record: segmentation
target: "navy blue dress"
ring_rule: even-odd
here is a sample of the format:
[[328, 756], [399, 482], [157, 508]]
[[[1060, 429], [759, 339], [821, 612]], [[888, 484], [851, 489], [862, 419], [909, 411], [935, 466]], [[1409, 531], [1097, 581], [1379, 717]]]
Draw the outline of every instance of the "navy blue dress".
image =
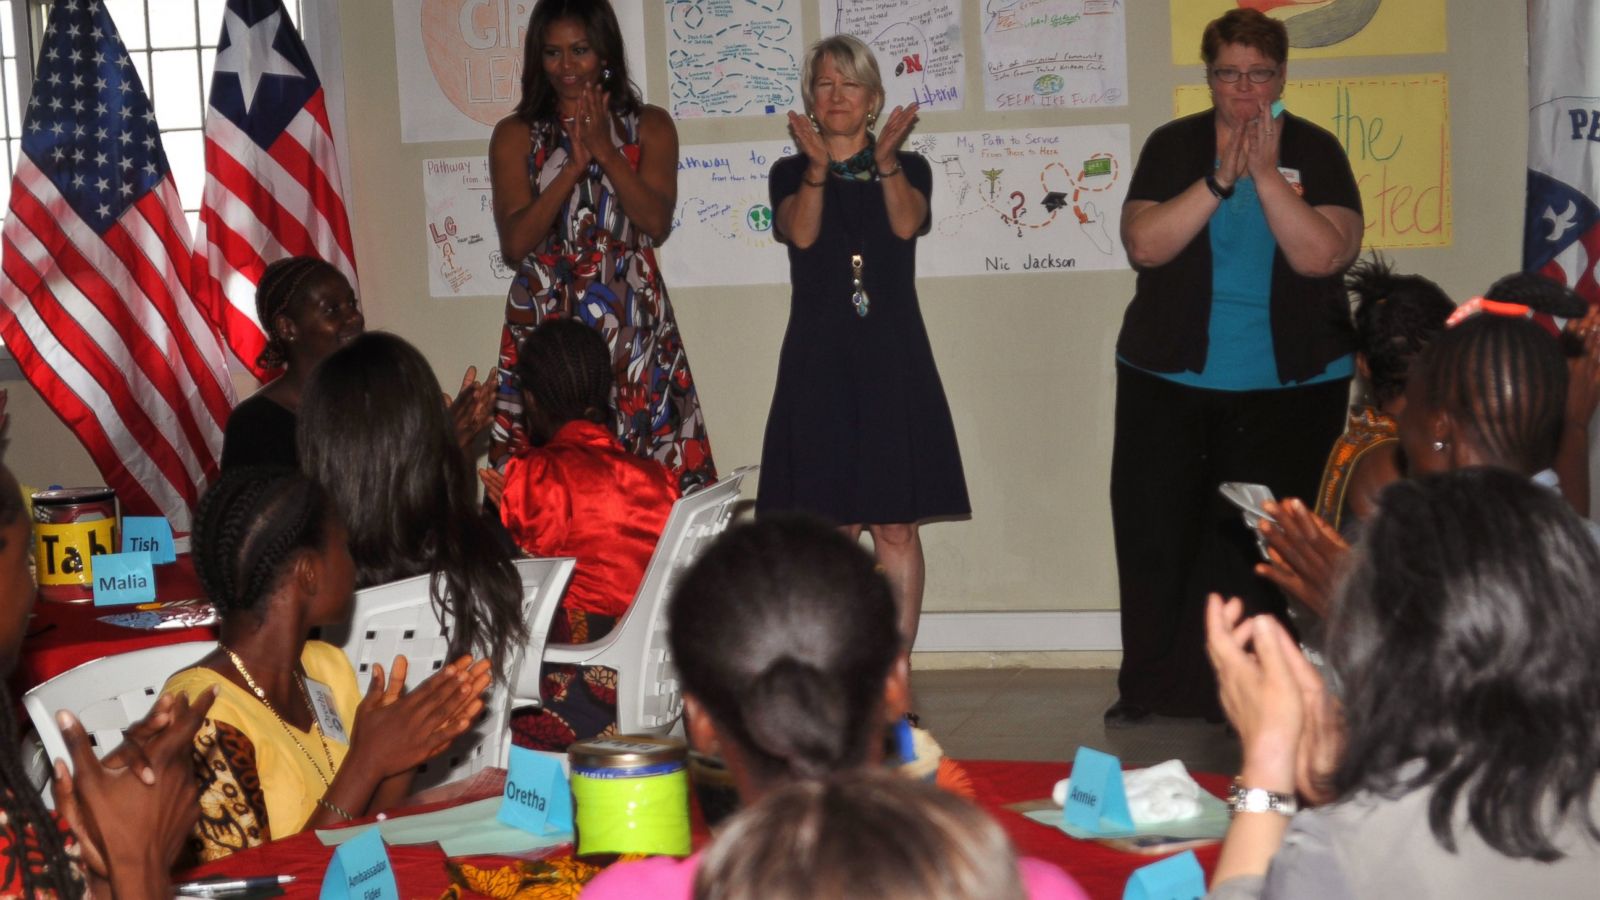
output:
[[[881, 183], [828, 176], [826, 183], [821, 228], [817, 241], [804, 251], [788, 246], [792, 288], [790, 316], [780, 356], [777, 382], [765, 433], [757, 512], [804, 511], [844, 524], [889, 524], [968, 515], [970, 508], [955, 432], [915, 291], [915, 238], [903, 241], [891, 232]], [[773, 210], [799, 189], [807, 159], [795, 155], [777, 161], [768, 179]], [[901, 152], [898, 159], [912, 186], [931, 198], [931, 169], [920, 155]], [[852, 301], [852, 253], [863, 256], [863, 281], [871, 303], [866, 317], [858, 316]]]

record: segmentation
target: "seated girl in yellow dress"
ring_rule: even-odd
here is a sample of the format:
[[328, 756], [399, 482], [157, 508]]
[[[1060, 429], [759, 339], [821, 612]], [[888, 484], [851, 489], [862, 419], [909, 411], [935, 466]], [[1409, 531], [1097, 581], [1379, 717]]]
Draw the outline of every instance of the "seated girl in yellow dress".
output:
[[481, 696], [488, 683], [488, 662], [464, 657], [446, 666], [414, 690], [405, 691], [406, 659], [398, 656], [387, 676], [378, 665], [363, 697], [352, 667], [339, 648], [306, 638], [312, 627], [345, 621], [351, 613], [355, 574], [343, 526], [320, 487], [291, 469], [246, 467], [227, 471], [202, 499], [195, 519], [194, 558], [200, 580], [222, 616], [219, 647], [193, 668], [174, 674], [163, 690], [197, 696], [219, 685], [219, 696], [194, 740], [201, 810], [194, 834], [201, 858], [209, 860], [311, 827], [335, 825], [389, 808], [408, 793], [412, 772], [466, 730], [483, 706]]

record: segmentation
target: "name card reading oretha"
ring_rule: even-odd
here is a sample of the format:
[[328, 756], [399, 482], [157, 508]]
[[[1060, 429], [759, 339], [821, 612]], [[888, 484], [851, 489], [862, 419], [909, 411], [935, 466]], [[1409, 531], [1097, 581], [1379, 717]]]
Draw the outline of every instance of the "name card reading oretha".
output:
[[573, 803], [568, 782], [557, 758], [513, 745], [511, 749], [502, 802], [496, 815], [499, 822], [539, 836], [552, 832], [570, 832], [573, 828]]

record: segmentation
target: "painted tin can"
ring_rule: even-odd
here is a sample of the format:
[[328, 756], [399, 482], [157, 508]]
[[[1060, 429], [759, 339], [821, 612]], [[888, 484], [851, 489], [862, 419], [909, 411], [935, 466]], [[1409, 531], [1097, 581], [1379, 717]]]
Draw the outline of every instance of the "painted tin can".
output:
[[615, 736], [576, 742], [569, 749], [572, 794], [574, 802], [577, 851], [579, 855], [637, 853], [686, 857], [691, 853], [688, 801], [687, 746], [680, 740], [647, 736]]
[[34, 562], [39, 598], [49, 600], [71, 602], [92, 601], [92, 556], [117, 551], [119, 523], [115, 493], [108, 487], [77, 487], [39, 491], [32, 494]]

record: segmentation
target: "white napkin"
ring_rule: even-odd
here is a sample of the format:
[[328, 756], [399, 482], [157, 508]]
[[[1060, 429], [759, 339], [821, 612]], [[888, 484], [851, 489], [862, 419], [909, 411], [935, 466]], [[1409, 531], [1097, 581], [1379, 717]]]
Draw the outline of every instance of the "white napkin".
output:
[[[1149, 768], [1125, 771], [1123, 776], [1125, 791], [1131, 816], [1136, 827], [1152, 824], [1195, 818], [1203, 812], [1200, 801], [1202, 788], [1190, 777], [1181, 760], [1173, 759]], [[1056, 805], [1064, 805], [1068, 782], [1064, 779], [1055, 785], [1052, 796]]]

